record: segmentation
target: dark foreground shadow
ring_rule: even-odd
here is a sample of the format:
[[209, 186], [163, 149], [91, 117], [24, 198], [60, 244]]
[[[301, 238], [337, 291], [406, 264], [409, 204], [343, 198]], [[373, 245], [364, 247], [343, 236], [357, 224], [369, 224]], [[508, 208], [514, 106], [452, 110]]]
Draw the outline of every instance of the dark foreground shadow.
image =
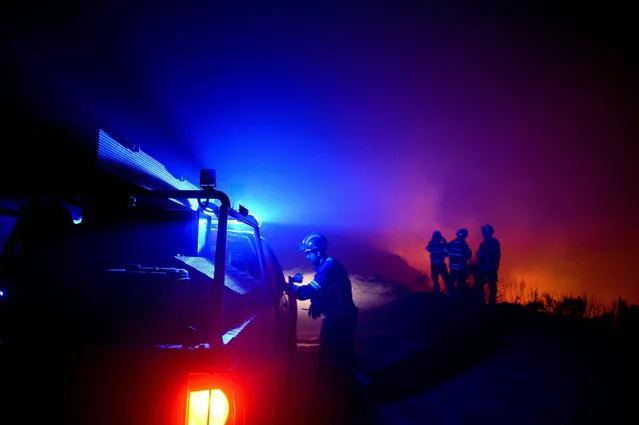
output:
[[410, 354], [406, 357], [373, 373], [372, 381], [366, 390], [366, 397], [371, 403], [380, 404], [398, 401], [416, 395], [425, 393], [464, 374], [496, 355], [505, 344], [503, 337], [504, 326], [497, 322], [497, 317], [494, 313], [483, 308], [455, 304], [442, 297], [434, 297], [430, 294], [411, 294], [412, 303], [423, 302], [423, 314], [415, 319], [410, 326], [410, 332], [425, 332], [425, 327], [430, 327], [429, 337], [430, 341], [425, 341], [426, 347]]
[[[633, 417], [635, 408], [634, 392], [614, 382], [620, 379], [627, 383], [636, 382], [639, 372], [636, 363], [636, 332], [616, 331], [598, 322], [534, 313], [521, 306], [502, 304], [492, 309], [469, 304], [452, 303], [445, 297], [427, 293], [411, 293], [400, 297], [394, 302], [360, 313], [361, 337], [370, 339], [360, 346], [362, 359], [374, 357], [370, 384], [350, 394], [315, 391], [313, 379], [307, 373], [300, 383], [304, 388], [295, 395], [303, 398], [301, 414], [291, 423], [316, 424], [338, 423], [389, 424], [402, 423], [387, 415], [396, 411], [391, 405], [422, 395], [437, 393], [443, 385], [450, 383], [474, 369], [479, 370], [497, 356], [516, 361], [518, 355], [523, 355], [542, 368], [530, 371], [513, 369], [514, 364], [505, 364], [506, 369], [518, 376], [501, 383], [496, 407], [481, 418], [469, 417], [468, 423], [574, 424], [627, 423], [627, 419]], [[513, 379], [520, 385], [514, 392], [525, 397], [514, 404], [507, 402]], [[460, 400], [459, 408], [474, 416], [473, 401], [467, 406]], [[557, 391], [561, 398], [548, 400], [546, 391]], [[308, 357], [309, 363], [299, 365], [304, 371], [312, 368], [314, 359]], [[426, 420], [432, 423], [445, 423], [442, 418], [432, 417]], [[531, 378], [531, 374], [543, 373], [543, 382]], [[408, 423], [420, 423], [421, 417]]]

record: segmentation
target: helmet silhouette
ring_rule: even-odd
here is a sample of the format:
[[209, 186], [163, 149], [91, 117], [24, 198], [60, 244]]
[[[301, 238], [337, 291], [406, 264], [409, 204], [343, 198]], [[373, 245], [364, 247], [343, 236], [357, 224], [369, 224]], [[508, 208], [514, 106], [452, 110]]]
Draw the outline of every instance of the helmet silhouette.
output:
[[305, 236], [299, 246], [299, 251], [305, 253], [312, 251], [326, 252], [327, 247], [327, 242], [326, 238], [322, 235], [318, 233], [312, 233]]
[[432, 236], [432, 240], [440, 241], [443, 237], [442, 233], [439, 231], [437, 230], [433, 232]]
[[463, 239], [467, 238], [469, 233], [467, 229], [463, 228], [461, 229], [460, 229], [456, 232], [456, 236]]
[[494, 228], [489, 224], [487, 224], [483, 226], [481, 230], [484, 235], [490, 235], [494, 234]]

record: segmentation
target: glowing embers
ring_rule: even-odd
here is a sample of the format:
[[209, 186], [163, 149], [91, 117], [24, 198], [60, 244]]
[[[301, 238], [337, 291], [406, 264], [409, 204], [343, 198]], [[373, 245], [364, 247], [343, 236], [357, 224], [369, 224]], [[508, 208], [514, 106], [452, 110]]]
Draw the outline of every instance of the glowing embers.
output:
[[[174, 177], [166, 168], [165, 166], [147, 154], [140, 150], [138, 146], [134, 146], [126, 147], [118, 142], [100, 128], [98, 140], [98, 163], [100, 167], [108, 171], [120, 174], [123, 168], [137, 171], [153, 177], [162, 181], [179, 190], [199, 190], [199, 188], [186, 180]], [[198, 202], [194, 199], [188, 199], [189, 205], [194, 211], [198, 209]]]
[[[224, 278], [224, 282], [225, 286], [237, 294], [244, 295], [255, 289], [259, 282], [249, 275], [241, 271], [230, 265], [226, 266], [227, 272]], [[176, 255], [175, 258], [183, 262], [194, 269], [212, 279], [213, 279], [215, 271], [215, 265], [213, 260], [205, 257], [197, 257], [180, 255]]]
[[221, 425], [237, 423], [239, 416], [238, 395], [236, 387], [232, 381], [226, 376], [207, 374], [189, 374], [186, 416], [186, 425]]

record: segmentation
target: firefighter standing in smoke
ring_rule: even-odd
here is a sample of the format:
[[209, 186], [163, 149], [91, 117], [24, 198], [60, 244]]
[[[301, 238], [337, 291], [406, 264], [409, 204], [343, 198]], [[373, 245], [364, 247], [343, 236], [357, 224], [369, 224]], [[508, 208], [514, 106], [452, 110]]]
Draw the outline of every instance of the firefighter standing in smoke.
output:
[[428, 243], [425, 249], [429, 252], [431, 269], [431, 276], [433, 283], [433, 290], [436, 294], [440, 292], [440, 288], [439, 277], [441, 276], [445, 286], [449, 278], [449, 274], [445, 260], [448, 254], [447, 249], [447, 242], [440, 231], [434, 231], [431, 239]]
[[489, 223], [481, 228], [483, 240], [480, 244], [476, 255], [477, 259], [478, 275], [479, 279], [475, 286], [480, 302], [485, 303], [484, 284], [487, 280], [489, 288], [489, 305], [495, 305], [497, 297], [497, 288], [498, 272], [501, 256], [500, 241], [493, 237], [494, 229]]
[[312, 233], [302, 239], [299, 250], [306, 255], [307, 260], [315, 267], [315, 274], [313, 280], [307, 284], [301, 285], [295, 283], [302, 283], [302, 275], [298, 273], [286, 287], [287, 293], [292, 293], [300, 300], [311, 300], [309, 315], [314, 319], [324, 316], [320, 334], [319, 356], [320, 368], [323, 377], [336, 380], [340, 383], [348, 385], [355, 384], [356, 379], [355, 360], [355, 329], [358, 319], [358, 309], [353, 300], [351, 283], [346, 269], [336, 258], [327, 255], [327, 240], [322, 234]]
[[466, 284], [468, 273], [468, 261], [472, 256], [472, 252], [466, 241], [468, 234], [468, 229], [459, 229], [456, 234], [456, 238], [447, 245], [450, 270], [450, 274], [447, 287], [447, 294], [452, 297], [456, 291], [460, 295]]

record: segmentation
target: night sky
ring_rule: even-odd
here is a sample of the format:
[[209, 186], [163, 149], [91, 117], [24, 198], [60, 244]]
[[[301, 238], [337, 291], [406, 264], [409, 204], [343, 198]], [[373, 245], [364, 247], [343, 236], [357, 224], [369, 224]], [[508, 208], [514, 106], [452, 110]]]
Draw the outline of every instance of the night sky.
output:
[[612, 2], [590, 7], [584, 2], [553, 2], [562, 6], [462, 2], [409, 6], [397, 1], [335, 2], [205, 2], [201, 1], [117, 2], [59, 3], [45, 7], [25, 4], [5, 15], [3, 89], [51, 117], [73, 123], [94, 122], [113, 134], [134, 140], [146, 151], [197, 184], [199, 168], [217, 168], [220, 188], [245, 202], [266, 223], [312, 226], [320, 230], [348, 228], [350, 234], [403, 257], [409, 265], [427, 271], [424, 244], [436, 228], [451, 240], [457, 228], [468, 227], [470, 248], [477, 249], [481, 224], [492, 223], [503, 246], [502, 278], [513, 281], [523, 279], [543, 289], [594, 294], [606, 302], [618, 294], [639, 303], [639, 285], [635, 282], [638, 228], [637, 163], [631, 147], [637, 144], [637, 51], [630, 49], [633, 30], [629, 11]]

